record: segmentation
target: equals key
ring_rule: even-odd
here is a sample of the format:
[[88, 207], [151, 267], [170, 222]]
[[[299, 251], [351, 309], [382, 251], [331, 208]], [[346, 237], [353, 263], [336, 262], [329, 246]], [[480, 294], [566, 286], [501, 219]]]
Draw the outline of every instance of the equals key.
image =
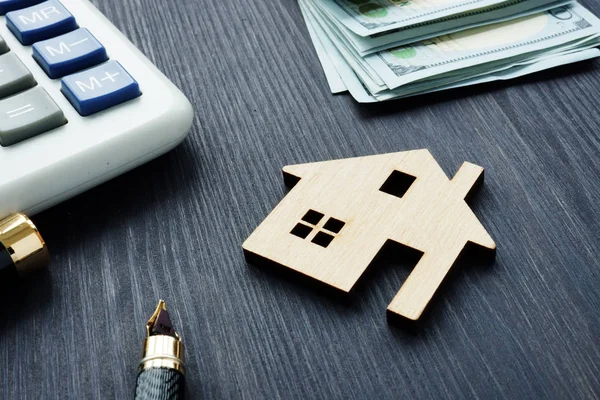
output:
[[5, 99], [0, 102], [0, 145], [4, 147], [9, 146], [59, 127], [67, 123], [67, 121], [62, 111], [43, 88], [36, 87], [27, 91]]

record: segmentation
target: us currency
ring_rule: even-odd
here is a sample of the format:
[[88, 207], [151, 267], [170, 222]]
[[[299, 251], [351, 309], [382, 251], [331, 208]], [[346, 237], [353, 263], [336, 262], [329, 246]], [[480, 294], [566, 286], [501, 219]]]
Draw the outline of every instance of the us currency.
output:
[[[411, 96], [443, 90], [471, 85], [501, 79], [510, 79], [540, 70], [554, 67], [558, 65], [557, 63], [570, 63], [591, 58], [589, 54], [598, 55], [595, 48], [585, 47], [555, 53], [548, 57], [540, 56], [526, 60], [518, 61], [506, 64], [496, 64], [489, 67], [489, 69], [481, 69], [473, 68], [454, 74], [449, 74], [438, 77], [432, 80], [416, 82], [393, 90], [384, 91], [374, 95], [375, 100], [382, 101]], [[596, 40], [595, 44], [596, 46], [600, 43]]]
[[370, 102], [391, 100], [447, 90], [456, 89], [479, 84], [502, 80], [508, 80], [517, 78], [556, 67], [600, 57], [600, 50], [595, 48], [570, 52], [560, 53], [547, 58], [543, 58], [538, 61], [534, 61], [521, 65], [517, 65], [494, 72], [490, 73], [486, 73], [481, 76], [462, 79], [450, 84], [439, 86], [435, 86], [413, 91], [387, 91], [375, 96], [370, 95], [364, 88], [353, 87], [354, 92], [352, 94], [355, 99], [360, 102]]
[[541, 52], [558, 51], [562, 48], [587, 39], [591, 40], [600, 34], [600, 21], [580, 4], [573, 4], [530, 16], [447, 35], [381, 52], [364, 58], [364, 62], [373, 70], [390, 90], [409, 83], [437, 76], [453, 71], [490, 63], [499, 63], [508, 64]]
[[495, 81], [500, 80], [508, 80], [513, 79], [556, 67], [600, 57], [600, 49], [596, 48], [588, 48], [588, 49], [568, 51], [547, 57], [540, 57], [537, 61], [514, 66], [503, 70], [468, 79], [443, 87], [438, 88], [435, 90], [446, 90]]
[[[355, 100], [361, 103], [367, 103], [378, 102], [375, 98], [368, 93], [352, 69], [346, 62], [335, 46], [321, 27], [316, 21], [304, 2], [300, 0], [299, 6], [305, 20], [311, 38], [318, 38], [317, 42], [312, 41], [316, 49], [327, 56], [320, 58], [320, 62], [325, 65], [324, 72], [328, 81], [340, 78], [345, 88], [353, 96]], [[337, 71], [335, 76], [331, 76], [331, 70]]]
[[316, 6], [326, 12], [337, 21], [359, 36], [372, 36], [376, 34], [452, 16], [504, 3], [515, 3], [524, 1], [506, 0], [317, 0]]
[[342, 57], [344, 61], [356, 74], [369, 91], [371, 93], [377, 93], [389, 89], [385, 83], [369, 65], [364, 60], [345, 43], [342, 35], [337, 31], [337, 27], [329, 20], [325, 19], [321, 15], [316, 12], [314, 3], [310, 0], [299, 0], [299, 4], [307, 10], [308, 18], [314, 21], [313, 25], [318, 26], [319, 31], [319, 36], [324, 44], [331, 41], [331, 46], [327, 53], [332, 53], [331, 49], [335, 49]]
[[[308, 23], [307, 25], [313, 36], [319, 38], [319, 44], [326, 55], [326, 61], [341, 79], [348, 90], [357, 101], [364, 103], [403, 97], [502, 79], [509, 79], [560, 65], [597, 57], [600, 51], [590, 48], [599, 44], [598, 33], [598, 20], [580, 5], [550, 14], [559, 17], [559, 21], [572, 21], [575, 13], [579, 16], [579, 26], [575, 30], [585, 29], [584, 35], [580, 32], [556, 46], [529, 53], [501, 59], [456, 70], [451, 69], [436, 76], [416, 81], [391, 90], [380, 79], [378, 84], [369, 78], [364, 79], [366, 69], [361, 70], [360, 65], [348, 63], [348, 51], [334, 42], [335, 35], [324, 30], [325, 22], [318, 20], [310, 9], [310, 4], [305, 0], [301, 0], [300, 7]], [[493, 35], [503, 35], [502, 30], [493, 30]], [[531, 33], [520, 39], [532, 38]], [[478, 37], [485, 42], [487, 37]], [[555, 31], [559, 34], [565, 31]]]
[[[310, 34], [311, 38], [318, 38], [317, 43], [313, 42], [318, 50], [328, 56], [320, 58], [321, 63], [328, 66], [323, 68], [328, 81], [336, 79], [336, 76], [342, 80], [344, 86], [350, 93], [354, 99], [360, 103], [372, 103], [378, 101], [370, 94], [369, 94], [361, 82], [322, 28], [316, 21], [306, 5], [303, 1], [299, 1], [300, 9], [307, 24], [307, 28]], [[335, 76], [330, 76], [332, 70], [336, 71]]]
[[370, 94], [367, 90], [330, 41], [325, 37], [319, 35], [318, 26], [310, 26], [308, 30], [313, 30], [326, 44], [322, 46], [329, 56], [327, 59], [331, 67], [336, 69], [337, 75], [341, 77], [345, 86], [355, 100], [360, 103], [370, 103], [408, 97], [445, 90], [455, 89], [467, 86], [496, 81], [513, 79], [530, 74], [564, 65], [600, 57], [600, 50], [596, 48], [590, 48], [582, 50], [575, 49], [561, 53], [550, 55], [516, 65], [512, 67], [501, 69], [495, 72], [484, 73], [479, 76], [460, 78], [456, 82], [442, 86], [437, 86], [410, 91], [384, 91], [377, 95]]
[[324, 71], [330, 89], [333, 94], [341, 93], [347, 91], [347, 88], [343, 80], [337, 70], [327, 50], [322, 43], [322, 41], [319, 36], [319, 33], [313, 25], [313, 22], [305, 8], [300, 3], [300, 7], [312, 41], [319, 60]]
[[[453, 33], [458, 31], [501, 22], [511, 19], [535, 14], [565, 5], [573, 0], [514, 0], [504, 2], [496, 5], [419, 24], [400, 28], [380, 34], [364, 37], [356, 34], [342, 24], [336, 24], [340, 32], [359, 55], [364, 56], [388, 49], [417, 41], [425, 40], [437, 36]], [[335, 18], [316, 6], [316, 12], [321, 14], [325, 18], [330, 19], [335, 24]]]

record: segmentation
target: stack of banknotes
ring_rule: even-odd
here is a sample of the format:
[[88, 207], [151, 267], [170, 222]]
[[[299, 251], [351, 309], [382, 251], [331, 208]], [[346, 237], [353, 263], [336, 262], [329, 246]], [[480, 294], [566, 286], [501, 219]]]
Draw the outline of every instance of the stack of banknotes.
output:
[[600, 56], [600, 20], [578, 2], [567, 0], [298, 0], [312, 40], [323, 68], [332, 93], [350, 92], [357, 101], [363, 103], [388, 100], [497, 80], [504, 80], [559, 66]]

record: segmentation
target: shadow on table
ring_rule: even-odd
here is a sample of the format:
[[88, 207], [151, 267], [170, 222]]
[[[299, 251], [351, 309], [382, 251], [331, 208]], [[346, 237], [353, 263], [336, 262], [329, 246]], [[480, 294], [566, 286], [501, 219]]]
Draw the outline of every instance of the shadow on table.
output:
[[[177, 171], [179, 163], [191, 162], [189, 152], [175, 150], [150, 162], [39, 214], [32, 218], [45, 239], [51, 255], [58, 254], [67, 247], [75, 247], [93, 237], [98, 228], [114, 223], [116, 219], [122, 220], [125, 225], [132, 216], [142, 213], [153, 203], [159, 201], [168, 201], [187, 185], [189, 177]], [[44, 309], [52, 301], [52, 264], [49, 268], [15, 282], [0, 282], [0, 301], [3, 305], [0, 309], [0, 321], [9, 321], [25, 318]], [[150, 187], [156, 190], [157, 183], [151, 184], [157, 176], [164, 176], [161, 181], [169, 182], [169, 177], [178, 176], [178, 183], [169, 185], [169, 190], [161, 189], [160, 197], [151, 195]], [[0, 329], [0, 335], [4, 332]]]
[[[165, 203], [178, 196], [180, 191], [189, 186], [190, 174], [181, 173], [180, 165], [195, 165], [197, 161], [191, 159], [191, 153], [185, 149], [185, 142], [176, 149], [162, 156], [81, 194], [37, 215], [32, 218], [43, 236], [52, 254], [52, 249], [64, 247], [67, 240], [72, 247], [94, 235], [100, 227], [116, 223], [127, 224], [132, 218], [145, 212], [158, 202]], [[162, 182], [168, 187], [158, 187], [157, 181]], [[177, 177], [176, 182], [171, 178]]]
[[592, 59], [573, 64], [566, 65], [528, 75], [514, 79], [503, 81], [496, 81], [482, 84], [447, 90], [401, 99], [377, 103], [363, 104], [352, 102], [356, 112], [364, 118], [368, 118], [389, 115], [434, 104], [450, 102], [459, 99], [495, 92], [510, 87], [553, 81], [571, 76], [577, 76], [593, 72], [600, 73], [600, 63], [596, 60]]
[[46, 269], [30, 275], [23, 279], [13, 282], [4, 282], [0, 283], [0, 321], [2, 321], [0, 328], [0, 337], [5, 333], [3, 326], [10, 326], [10, 322], [15, 321], [31, 314], [42, 311], [49, 306], [52, 295], [52, 283], [50, 271]]
[[[276, 280], [283, 280], [289, 284], [286, 289], [303, 298], [310, 298], [315, 295], [330, 300], [333, 312], [351, 315], [373, 312], [384, 314], [385, 308], [374, 310], [367, 305], [377, 302], [380, 308], [380, 300], [383, 296], [389, 304], [424, 253], [395, 242], [388, 241], [383, 247], [358, 281], [351, 292], [347, 293], [257, 255], [249, 253], [245, 254], [248, 266], [257, 278], [268, 280], [267, 284], [277, 284]], [[427, 327], [436, 321], [447, 321], [443, 316], [445, 311], [441, 299], [447, 299], [451, 303], [456, 303], [453, 299], [459, 295], [461, 282], [475, 269], [479, 272], [492, 270], [496, 253], [476, 246], [467, 246], [436, 292], [435, 297], [430, 301], [426, 310], [418, 321], [410, 321], [388, 313], [387, 321], [397, 337], [404, 342], [412, 337], [427, 337]], [[468, 199], [469, 206], [476, 210], [479, 197], [475, 195]], [[483, 185], [476, 190], [481, 191], [487, 190]]]
[[317, 297], [320, 301], [324, 299], [330, 302], [331, 308], [343, 313], [348, 313], [355, 314], [361, 312], [360, 304], [355, 297], [323, 283], [317, 280], [258, 256], [250, 254], [245, 254], [247, 264], [251, 275], [258, 279], [263, 280], [269, 285], [279, 285], [281, 281], [286, 282], [285, 290], [290, 292], [302, 298], [309, 299]]
[[[247, 258], [249, 262], [249, 268], [257, 270], [250, 272], [258, 278], [267, 280], [276, 285], [275, 280], [281, 279], [290, 284], [286, 289], [303, 298], [317, 296], [325, 298], [331, 302], [330, 307], [336, 312], [353, 315], [374, 312], [364, 305], [374, 301], [374, 291], [383, 291], [389, 303], [417, 263], [422, 253], [399, 244], [390, 242], [384, 247], [359, 281], [351, 293], [345, 293], [306, 276], [284, 267], [272, 263], [258, 262], [251, 257]], [[437, 291], [420, 320], [416, 322], [388, 315], [388, 323], [399, 338], [405, 339], [409, 337], [422, 337], [427, 335], [427, 326], [436, 321], [443, 321], [444, 307], [441, 300], [448, 299], [451, 304], [453, 298], [457, 296], [459, 292], [457, 288], [468, 274], [476, 268], [479, 272], [492, 268], [494, 258], [487, 254], [481, 253], [475, 248], [468, 248], [461, 256]], [[390, 287], [390, 279], [392, 275], [400, 275], [402, 279], [393, 293], [383, 289], [386, 286]], [[385, 308], [378, 311], [383, 315]]]

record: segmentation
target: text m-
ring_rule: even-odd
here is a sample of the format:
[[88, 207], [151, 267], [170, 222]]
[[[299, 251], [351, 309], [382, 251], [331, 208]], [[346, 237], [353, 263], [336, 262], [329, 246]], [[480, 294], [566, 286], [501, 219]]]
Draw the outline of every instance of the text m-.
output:
[[66, 53], [70, 53], [71, 52], [71, 48], [65, 43], [64, 42], [60, 42], [58, 50], [50, 46], [46, 46], [46, 49], [51, 56], [62, 55]]

